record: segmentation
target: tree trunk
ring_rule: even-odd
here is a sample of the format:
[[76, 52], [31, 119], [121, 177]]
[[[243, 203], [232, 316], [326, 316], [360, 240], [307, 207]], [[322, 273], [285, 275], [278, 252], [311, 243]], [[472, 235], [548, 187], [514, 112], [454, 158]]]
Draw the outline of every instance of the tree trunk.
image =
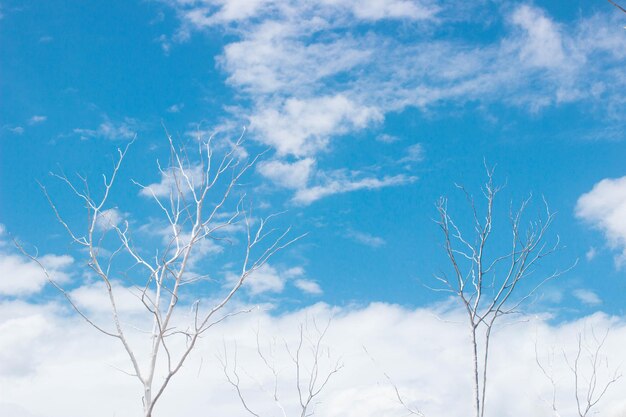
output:
[[153, 404], [151, 390], [151, 386], [150, 388], [149, 386], [144, 388], [144, 417], [151, 417], [152, 415]]
[[473, 356], [474, 386], [474, 405], [475, 413], [476, 417], [480, 417], [481, 411], [480, 397], [479, 374], [478, 355], [476, 333], [476, 328], [472, 325], [471, 335], [472, 337]]

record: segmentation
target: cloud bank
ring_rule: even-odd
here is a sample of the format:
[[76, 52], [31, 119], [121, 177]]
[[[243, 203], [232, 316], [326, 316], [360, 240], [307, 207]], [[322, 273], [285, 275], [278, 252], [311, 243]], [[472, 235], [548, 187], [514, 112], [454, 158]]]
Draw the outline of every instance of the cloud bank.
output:
[[[209, 411], [217, 415], [246, 416], [235, 393], [226, 381], [215, 355], [223, 355], [224, 345], [231, 356], [236, 346], [243, 390], [250, 405], [262, 415], [273, 415], [278, 411], [271, 395], [273, 378], [256, 353], [256, 330], [264, 350], [276, 343], [274, 357], [279, 371], [279, 393], [288, 414], [298, 408], [292, 363], [282, 346], [296, 344], [299, 324], [314, 318], [320, 323], [330, 316], [334, 317], [323, 345], [329, 349], [321, 360], [324, 366], [338, 358], [345, 365], [323, 393], [315, 414], [331, 417], [392, 417], [406, 415], [383, 373], [390, 375], [406, 402], [431, 416], [452, 417], [471, 413], [470, 355], [466, 329], [460, 322], [463, 318], [457, 311], [443, 310], [441, 306], [415, 309], [380, 303], [360, 307], [336, 307], [320, 304], [282, 315], [259, 311], [230, 320], [211, 331], [174, 381], [157, 411], [162, 416], [198, 415]], [[41, 305], [5, 301], [0, 304], [0, 328], [4, 332], [0, 348], [0, 387], [3, 393], [0, 410], [23, 410], [11, 416], [82, 417], [87, 409], [91, 417], [140, 414], [141, 388], [132, 378], [116, 369], [128, 369], [127, 361], [117, 344], [96, 332], [55, 304]], [[535, 364], [535, 342], [541, 359], [550, 369], [558, 383], [557, 402], [562, 415], [574, 415], [573, 376], [559, 355], [551, 356], [554, 351], [574, 354], [578, 333], [593, 328], [597, 330], [612, 329], [603, 352], [610, 361], [600, 369], [600, 378], [606, 378], [606, 370], [619, 364], [626, 339], [626, 328], [623, 319], [597, 314], [574, 321], [554, 325], [541, 318], [526, 317], [527, 321], [498, 328], [494, 336], [487, 416], [553, 416], [549, 402], [553, 389]], [[609, 392], [597, 409], [602, 416], [620, 417], [626, 410], [622, 381]], [[93, 398], [108, 398], [97, 407], [93, 407]]]

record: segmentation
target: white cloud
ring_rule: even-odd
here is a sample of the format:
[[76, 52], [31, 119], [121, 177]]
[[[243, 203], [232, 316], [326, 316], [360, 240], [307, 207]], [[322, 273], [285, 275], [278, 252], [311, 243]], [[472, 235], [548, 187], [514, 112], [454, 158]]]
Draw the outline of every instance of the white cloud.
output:
[[296, 279], [293, 284], [299, 289], [305, 293], [315, 295], [322, 295], [323, 291], [318, 283], [312, 280], [304, 279]]
[[[161, 417], [200, 414], [210, 408], [217, 416], [245, 416], [236, 394], [223, 377], [215, 356], [221, 352], [225, 340], [228, 349], [237, 341], [238, 363], [243, 391], [251, 407], [264, 416], [276, 410], [271, 394], [273, 377], [257, 355], [255, 329], [260, 329], [261, 346], [266, 347], [275, 337], [278, 341], [274, 354], [278, 370], [280, 397], [289, 416], [298, 409], [293, 370], [289, 356], [283, 349], [283, 340], [292, 347], [297, 343], [299, 324], [314, 317], [322, 324], [327, 316], [334, 316], [324, 344], [331, 350], [321, 358], [322, 366], [340, 357], [345, 366], [322, 393], [315, 414], [328, 417], [396, 417], [406, 414], [382, 373], [389, 373], [407, 402], [421, 409], [427, 416], [456, 417], [472, 413], [470, 365], [465, 327], [438, 319], [443, 314], [437, 308], [411, 309], [385, 304], [374, 304], [360, 308], [337, 308], [322, 304], [276, 316], [261, 311], [226, 321], [205, 334], [193, 355], [172, 382], [156, 409]], [[0, 373], [1, 402], [9, 399], [21, 412], [50, 417], [83, 417], [85, 408], [90, 410], [90, 417], [137, 414], [141, 412], [141, 390], [138, 382], [114, 368], [128, 369], [128, 362], [119, 343], [98, 333], [74, 317], [56, 313], [45, 306], [20, 306], [0, 302], [0, 326], [3, 330], [0, 346], [0, 368], [19, 361], [27, 366]], [[541, 360], [547, 363], [550, 350], [572, 354], [577, 346], [577, 336], [584, 328], [611, 329], [604, 351], [609, 359], [609, 366], [603, 365], [598, 376], [602, 380], [621, 360], [626, 339], [626, 327], [622, 318], [594, 315], [574, 321], [556, 324], [529, 317], [524, 322], [499, 328], [493, 338], [488, 407], [489, 416], [521, 416], [548, 417], [553, 415], [549, 402], [553, 389], [535, 364], [535, 339]], [[552, 370], [558, 383], [557, 404], [562, 415], [576, 415], [573, 393], [574, 380], [561, 355], [555, 355]], [[604, 417], [621, 417], [626, 410], [623, 394], [624, 381], [620, 380], [599, 403], [597, 412]], [[453, 310], [442, 317], [455, 323], [460, 317]], [[103, 397], [116, 399], [91, 408], [95, 400]], [[377, 363], [373, 363], [363, 349], [364, 344]], [[139, 354], [142, 363], [147, 356]]]
[[[316, 282], [306, 278], [304, 269], [301, 267], [294, 267], [286, 269], [274, 266], [266, 263], [247, 277], [243, 288], [250, 294], [254, 296], [267, 293], [282, 293], [285, 289], [287, 283], [293, 280], [293, 285], [297, 288], [306, 293], [313, 294], [321, 294], [322, 290]], [[231, 272], [226, 275], [226, 281], [225, 286], [230, 287], [239, 279], [239, 275]]]
[[305, 158], [292, 163], [276, 160], [262, 162], [257, 166], [257, 170], [265, 177], [271, 180], [275, 183], [283, 187], [291, 189], [298, 189], [305, 188], [309, 180], [315, 160], [311, 158]]
[[81, 139], [100, 138], [110, 140], [115, 140], [130, 139], [134, 138], [138, 130], [138, 123], [133, 119], [129, 118], [125, 118], [123, 122], [116, 123], [109, 120], [106, 120], [99, 125], [96, 129], [91, 129], [77, 128], [72, 131], [81, 137]]
[[[92, 283], [81, 286], [71, 291], [70, 295], [72, 299], [81, 310], [85, 312], [96, 313], [107, 315], [111, 312], [111, 307], [107, 289], [102, 281]], [[132, 313], [145, 312], [146, 308], [141, 300], [142, 289], [124, 286], [122, 282], [112, 281], [112, 291], [115, 297], [116, 307], [120, 313]], [[147, 295], [152, 296], [151, 291]]]
[[[254, 16], [261, 11], [264, 7], [272, 4], [273, 0], [212, 0], [197, 2], [190, 2], [186, 0], [176, 0], [175, 2], [182, 6], [190, 5], [194, 7], [182, 11], [182, 16], [185, 23], [196, 29], [221, 24], [227, 24], [234, 21], [244, 20]], [[180, 28], [184, 31], [178, 35], [185, 38], [189, 35], [185, 32], [190, 29], [184, 28]]]
[[581, 302], [586, 305], [591, 306], [597, 306], [603, 303], [598, 295], [594, 292], [590, 290], [586, 289], [577, 289], [573, 291], [573, 295]]
[[[18, 254], [6, 253], [0, 252], [0, 295], [19, 296], [24, 296], [36, 293], [40, 291], [48, 281], [46, 275], [38, 264]], [[70, 255], [56, 255], [48, 254], [40, 257], [39, 260], [46, 268], [50, 274], [52, 279], [60, 283], [68, 281], [70, 276], [68, 271], [74, 260]]]
[[597, 251], [595, 247], [591, 247], [585, 254], [585, 257], [587, 261], [592, 261], [597, 255]]
[[290, 98], [277, 108], [270, 106], [266, 109], [260, 110], [250, 118], [251, 130], [259, 134], [259, 140], [274, 147], [280, 155], [292, 154], [298, 156], [313, 155], [327, 146], [331, 136], [343, 134], [349, 131], [363, 129], [371, 124], [382, 120], [382, 115], [377, 108], [360, 104], [341, 94], [326, 96], [307, 99]]
[[[225, 46], [223, 55], [218, 60], [229, 75], [227, 82], [255, 95], [281, 93], [315, 96], [317, 92], [311, 87], [328, 77], [349, 71], [358, 65], [366, 63], [371, 55], [370, 50], [351, 38], [341, 38], [319, 43], [308, 43], [300, 36], [327, 26], [324, 22], [314, 19], [310, 22], [298, 22], [269, 19], [245, 34], [243, 39]], [[251, 54], [251, 50], [256, 52]]]
[[[392, 186], [409, 184], [417, 180], [417, 177], [401, 175], [388, 175], [381, 178], [373, 176], [365, 176], [361, 172], [341, 170], [314, 173], [316, 162], [314, 158], [305, 158], [291, 163], [277, 159], [259, 164], [258, 171], [264, 176], [280, 186], [294, 191], [293, 202], [302, 205], [307, 205], [328, 196], [365, 189], [371, 190]], [[414, 160], [421, 158], [415, 150], [409, 149], [409, 155], [402, 162], [408, 162], [407, 158]]]
[[522, 62], [526, 62], [533, 66], [550, 68], [555, 67], [562, 68], [566, 60], [566, 55], [564, 49], [562, 36], [559, 28], [556, 23], [547, 16], [544, 11], [536, 7], [525, 5], [520, 5], [513, 13], [511, 17], [512, 22], [524, 30], [525, 34], [519, 53]]
[[406, 155], [398, 161], [401, 163], [411, 163], [420, 162], [424, 160], [424, 146], [418, 143], [408, 147], [406, 150]]
[[[202, 262], [211, 259], [211, 256], [223, 252], [224, 248], [220, 245], [219, 241], [214, 238], [218, 237], [215, 233], [214, 235], [197, 239], [189, 256], [187, 263], [187, 270], [190, 275], [198, 276], [197, 266], [203, 266]], [[141, 227], [140, 230], [150, 235], [160, 237], [164, 248], [169, 248], [171, 252], [176, 248], [174, 231], [171, 225], [165, 223], [149, 222]], [[177, 237], [180, 247], [184, 247], [189, 244], [192, 236], [190, 228], [185, 229], [180, 226], [177, 229]], [[236, 239], [232, 235], [236, 232], [241, 230], [238, 225], [234, 224], [230, 226], [221, 228], [219, 237], [229, 236], [230, 241]], [[234, 213], [225, 213], [225, 217], [231, 217]], [[216, 221], [223, 217], [216, 214]]]
[[[41, 417], [40, 415], [36, 415], [29, 412], [24, 408], [20, 406], [10, 403], [0, 403], [0, 415], [5, 415], [15, 417]], [[2, 19], [2, 15], [0, 13], [0, 19]]]
[[346, 235], [350, 238], [361, 244], [372, 247], [373, 248], [377, 248], [382, 246], [386, 244], [385, 240], [383, 238], [366, 233], [357, 231], [351, 231]]
[[25, 129], [21, 126], [17, 126], [15, 127], [9, 127], [8, 130], [15, 134], [20, 135], [21, 135], [24, 133]]
[[[0, 342], [0, 375], [19, 376], [27, 375], [35, 371], [39, 364], [38, 357], [45, 350], [44, 346], [35, 345], [49, 333], [49, 328], [47, 325], [45, 312], [41, 309], [40, 311], [34, 311], [33, 314], [21, 317], [11, 317], [5, 320], [0, 323], [0, 331], [4, 335]], [[25, 351], [35, 352], [36, 354], [30, 357], [20, 354]]]
[[[397, 19], [420, 20], [433, 18], [438, 9], [427, 2], [411, 0], [368, 0], [360, 2], [353, 0], [321, 0], [311, 3], [310, 7], [327, 16], [339, 15], [344, 19], [348, 14], [357, 18], [367, 20]], [[190, 24], [198, 28], [244, 21], [280, 8], [284, 12], [306, 6], [293, 1], [277, 2], [273, 0], [218, 0], [216, 1], [205, 1], [203, 6], [191, 9], [184, 16]], [[177, 0], [180, 5], [190, 3], [185, 0]]]
[[[626, 32], [608, 29], [618, 25], [613, 14], [595, 14], [564, 24], [557, 21], [540, 7], [524, 4], [493, 10], [493, 5], [482, 2], [472, 6], [455, 2], [439, 4], [428, 1], [388, 0], [345, 1], [323, 0], [309, 2], [264, 0], [251, 2], [241, 9], [236, 1], [195, 1], [179, 0], [169, 2], [177, 11], [187, 36], [194, 30], [218, 26], [227, 27], [234, 36], [218, 60], [232, 86], [248, 96], [252, 103], [251, 127], [259, 140], [276, 148], [280, 154], [311, 157], [328, 147], [332, 137], [360, 130], [380, 122], [386, 113], [401, 111], [408, 107], [433, 108], [444, 102], [504, 103], [534, 112], [563, 102], [586, 101], [599, 108], [609, 108], [611, 117], [625, 119], [618, 110], [622, 102], [620, 86], [626, 86], [626, 78], [621, 75], [626, 55], [622, 46], [626, 40]], [[504, 25], [503, 35], [488, 42], [473, 42], [456, 30], [457, 22], [481, 22], [486, 10]], [[399, 42], [393, 30], [403, 19], [410, 21], [411, 42]], [[450, 34], [444, 41], [435, 37], [441, 31], [428, 29], [445, 27]], [[384, 31], [376, 23], [382, 20], [388, 21]], [[611, 79], [611, 89], [606, 84], [607, 76]]]
[[171, 192], [174, 196], [180, 192], [186, 196], [191, 194], [192, 189], [196, 189], [202, 185], [203, 177], [204, 173], [201, 165], [194, 165], [183, 172], [177, 167], [172, 167], [165, 171], [161, 172], [161, 178], [159, 182], [150, 184], [146, 186], [139, 191], [139, 195], [146, 197], [152, 197], [153, 195], [157, 197], [169, 197]]
[[[21, 254], [11, 241], [6, 238], [8, 238], [6, 228], [3, 224], [0, 224], [0, 296], [4, 295], [20, 297], [30, 295], [41, 291], [48, 281], [48, 279], [40, 265]], [[45, 254], [38, 257], [38, 261], [46, 268], [52, 279], [59, 283], [69, 282], [71, 275], [70, 267], [74, 264], [74, 259], [68, 255]]]
[[[413, 107], [432, 112], [444, 103], [462, 106], [470, 101], [482, 106], [495, 103], [522, 108], [532, 113], [567, 102], [584, 102], [600, 118], [609, 118], [620, 127], [626, 120], [622, 111], [624, 100], [620, 92], [626, 87], [622, 69], [626, 63], [626, 32], [607, 30], [618, 25], [609, 13], [586, 16], [565, 24], [553, 19], [543, 8], [522, 3], [494, 11], [492, 4], [435, 3], [430, 1], [378, 0], [355, 1], [317, 0], [313, 2], [258, 0], [240, 7], [241, 1], [211, 0], [202, 1], [170, 0], [181, 22], [177, 41], [187, 40], [193, 31], [221, 27], [233, 35], [217, 60], [230, 85], [252, 104], [247, 108], [233, 107], [233, 117], [247, 119], [252, 138], [275, 149], [278, 157], [259, 171], [279, 185], [295, 191], [293, 202], [306, 205], [332, 194], [413, 182], [414, 178], [395, 175], [390, 171], [382, 178], [369, 178], [316, 171], [323, 169], [319, 153], [332, 152], [335, 138], [381, 125], [386, 115]], [[498, 38], [480, 42], [470, 40], [456, 29], [459, 22], [481, 23], [486, 9], [503, 28]], [[403, 163], [418, 163], [423, 157], [423, 149], [415, 143], [401, 159]], [[378, 141], [391, 142], [398, 139], [389, 135], [378, 135]], [[411, 37], [411, 42], [401, 41], [394, 28]], [[446, 39], [437, 38], [446, 24]]]
[[106, 231], [118, 226], [124, 219], [125, 215], [116, 208], [112, 208], [100, 212], [96, 220], [96, 227], [102, 231]]
[[394, 19], [407, 19], [420, 20], [433, 18], [439, 8], [430, 1], [408, 0], [367, 0], [360, 2], [353, 0], [322, 0], [314, 1], [309, 4], [300, 4], [300, 2], [287, 0], [280, 2], [273, 0], [205, 0], [199, 1], [175, 0], [171, 2], [183, 8], [196, 9], [196, 13], [190, 18], [197, 28], [257, 18], [265, 14], [276, 13], [306, 13], [315, 10], [320, 14], [335, 19], [345, 19], [347, 14], [351, 14], [357, 17], [371, 20]]
[[184, 103], [176, 103], [178, 104], [171, 105], [171, 106], [167, 108], [167, 112], [172, 113], [179, 113], [184, 107]]
[[609, 246], [620, 253], [616, 258], [616, 262], [618, 266], [623, 264], [626, 260], [626, 177], [612, 179], [604, 179], [594, 185], [591, 191], [584, 194], [578, 199], [575, 210], [576, 216], [584, 220], [592, 226], [600, 230], [604, 235], [608, 242]]
[[439, 9], [431, 3], [408, 0], [367, 0], [363, 1], [353, 0], [322, 0], [322, 3], [330, 4], [347, 8], [356, 18], [375, 21], [385, 19], [399, 19], [422, 20], [430, 19], [434, 18], [436, 13]]
[[[246, 280], [243, 287], [252, 295], [258, 295], [264, 293], [279, 293], [283, 291], [285, 287], [286, 277], [278, 271], [275, 267], [265, 264], [251, 274]], [[232, 273], [227, 275], [227, 285], [232, 285], [239, 279], [238, 275]]]
[[380, 142], [387, 143], [393, 143], [398, 141], [401, 140], [399, 137], [387, 134], [382, 134], [378, 136], [377, 136], [376, 140]]
[[32, 125], [39, 124], [44, 122], [47, 120], [47, 116], [39, 115], [33, 115], [29, 120], [29, 124]]
[[345, 177], [345, 175], [336, 175], [329, 178], [322, 184], [303, 189], [298, 190], [293, 199], [294, 202], [305, 205], [310, 204], [320, 199], [331, 195], [345, 193], [360, 190], [372, 190], [392, 186], [404, 185], [412, 183], [416, 181], [418, 177], [402, 175], [386, 176], [382, 178], [371, 177], [359, 178], [356, 179]]

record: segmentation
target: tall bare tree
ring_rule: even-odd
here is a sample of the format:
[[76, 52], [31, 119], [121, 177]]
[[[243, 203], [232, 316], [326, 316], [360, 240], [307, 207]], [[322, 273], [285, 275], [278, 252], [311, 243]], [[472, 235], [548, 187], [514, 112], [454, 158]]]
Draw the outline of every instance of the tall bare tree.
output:
[[[131, 144], [119, 150], [111, 174], [103, 177], [103, 191], [95, 196], [86, 177], [78, 175], [78, 184], [64, 174], [51, 174], [65, 183], [86, 209], [86, 223], [72, 226], [65, 218], [44, 186], [41, 186], [58, 220], [74, 243], [86, 254], [88, 267], [101, 283], [109, 304], [111, 323], [102, 325], [74, 299], [71, 292], [57, 283], [36, 256], [22, 251], [41, 266], [49, 280], [65, 297], [74, 310], [93, 327], [103, 334], [119, 341], [129, 360], [132, 369], [129, 373], [142, 385], [144, 417], [150, 417], [173, 377], [178, 373], [204, 333], [218, 323], [240, 312], [227, 309], [227, 305], [249, 277], [279, 251], [301, 237], [290, 237], [290, 228], [280, 231], [267, 225], [274, 215], [263, 218], [254, 217], [242, 193], [235, 189], [240, 186], [242, 177], [253, 165], [259, 157], [248, 159], [243, 148], [243, 134], [234, 143], [230, 142], [225, 146], [217, 144], [213, 137], [198, 140], [192, 147], [177, 145], [168, 133], [170, 159], [168, 168], [157, 163], [162, 182], [147, 187], [133, 180], [141, 194], [152, 199], [161, 215], [166, 231], [150, 252], [138, 242], [129, 221], [120, 221], [120, 213], [128, 213], [124, 210], [111, 211], [109, 200], [112, 190], [120, 175], [120, 169]], [[216, 287], [214, 295], [206, 296], [210, 282], [206, 275], [191, 266], [206, 254], [206, 245], [218, 245], [227, 240], [240, 250], [238, 271]], [[145, 323], [151, 322], [150, 330], [145, 331], [143, 340], [149, 348], [143, 356], [132, 343], [133, 328], [125, 323], [120, 308], [118, 282], [134, 285], [136, 297], [143, 307]], [[135, 276], [144, 277], [131, 281], [120, 265]], [[244, 230], [238, 237], [229, 235], [235, 227]]]
[[548, 243], [546, 236], [555, 216], [546, 203], [544, 217], [526, 223], [525, 214], [532, 198], [524, 199], [518, 209], [510, 208], [509, 217], [508, 247], [499, 239], [494, 238], [496, 217], [493, 204], [502, 188], [493, 184], [493, 169], [487, 169], [487, 181], [481, 190], [483, 204], [477, 203], [469, 192], [461, 185], [456, 185], [464, 194], [468, 204], [469, 226], [464, 231], [449, 213], [447, 197], [440, 198], [436, 205], [439, 215], [438, 224], [443, 232], [445, 253], [450, 262], [452, 272], [439, 274], [434, 277], [443, 285], [434, 290], [452, 294], [461, 304], [466, 314], [471, 348], [474, 416], [484, 417], [488, 379], [488, 365], [493, 331], [500, 318], [518, 312], [518, 307], [532, 296], [542, 284], [560, 275], [562, 270], [538, 277], [534, 273], [542, 260], [557, 250], [559, 243], [558, 235], [552, 243]]

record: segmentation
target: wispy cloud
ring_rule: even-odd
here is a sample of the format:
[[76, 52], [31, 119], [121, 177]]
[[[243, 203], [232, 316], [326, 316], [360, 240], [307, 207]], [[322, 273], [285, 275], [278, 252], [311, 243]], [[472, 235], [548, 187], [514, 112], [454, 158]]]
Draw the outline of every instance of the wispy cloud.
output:
[[30, 118], [28, 123], [31, 125], [41, 124], [47, 120], [47, 116], [41, 115], [35, 115]]
[[383, 238], [376, 236], [363, 232], [351, 230], [347, 233], [347, 237], [357, 242], [362, 244], [373, 248], [377, 248], [385, 245], [386, 241]]
[[167, 112], [172, 113], [179, 113], [184, 107], [184, 103], [176, 103], [178, 104], [174, 104], [167, 108]]
[[[244, 288], [250, 295], [255, 296], [262, 294], [271, 293], [277, 294], [281, 293], [285, 290], [287, 283], [292, 282], [294, 286], [303, 292], [313, 295], [318, 295], [322, 293], [322, 290], [318, 283], [306, 277], [306, 273], [302, 267], [295, 267], [287, 268], [279, 267], [268, 264], [264, 264], [247, 278], [244, 284]], [[232, 273], [228, 273], [226, 277], [226, 286], [231, 285], [240, 277], [236, 274]]]
[[281, 187], [295, 191], [292, 200], [295, 204], [308, 205], [323, 198], [333, 195], [346, 193], [365, 189], [372, 190], [388, 187], [405, 185], [415, 182], [418, 177], [403, 175], [387, 175], [380, 177], [370, 174], [365, 174], [359, 171], [338, 170], [330, 171], [315, 171], [316, 160], [312, 158], [306, 158], [291, 162], [287, 162], [280, 159], [276, 159], [260, 163], [257, 169], [262, 175]]
[[163, 170], [160, 174], [161, 177], [159, 182], [152, 183], [140, 189], [139, 194], [144, 197], [156, 197], [160, 198], [181, 193], [184, 195], [191, 195], [192, 189], [196, 189], [202, 185], [204, 173], [202, 166], [198, 164], [185, 169], [183, 173], [179, 167], [171, 167], [166, 170]]
[[392, 143], [402, 140], [398, 137], [393, 135], [387, 134], [381, 134], [376, 137], [376, 140], [383, 143]]
[[107, 119], [94, 129], [77, 128], [72, 131], [76, 134], [79, 135], [81, 139], [89, 139], [93, 138], [111, 140], [125, 140], [132, 139], [136, 134], [139, 129], [139, 125], [137, 121], [131, 118], [126, 118], [121, 122], [114, 122]]
[[597, 255], [597, 251], [595, 247], [592, 247], [588, 249], [589, 250], [585, 253], [585, 257], [587, 261], [592, 261]]
[[306, 187], [309, 181], [315, 161], [313, 158], [305, 158], [292, 163], [279, 160], [274, 160], [263, 162], [258, 165], [257, 170], [265, 177], [271, 180], [278, 185], [290, 189], [302, 189]]
[[405, 152], [405, 156], [398, 161], [401, 163], [414, 163], [423, 161], [425, 157], [424, 146], [418, 143], [408, 147]]
[[294, 286], [301, 290], [302, 292], [313, 295], [319, 295], [323, 294], [323, 291], [319, 284], [313, 280], [300, 278], [294, 281]]
[[[196, 31], [219, 28], [226, 29], [232, 34], [217, 61], [230, 86], [251, 104], [233, 109], [233, 117], [249, 125], [251, 138], [276, 149], [276, 159], [260, 171], [279, 185], [295, 191], [293, 202], [308, 204], [333, 194], [411, 183], [416, 179], [386, 172], [386, 176], [353, 178], [322, 172], [319, 154], [333, 151], [333, 139], [380, 126], [388, 114], [412, 108], [435, 112], [442, 105], [463, 106], [470, 102], [483, 106], [496, 103], [534, 113], [566, 103], [584, 103], [598, 118], [609, 119], [621, 126], [626, 125], [626, 119], [621, 111], [626, 80], [622, 73], [626, 60], [626, 31], [608, 30], [619, 25], [609, 13], [582, 17], [567, 24], [560, 23], [538, 6], [522, 4], [497, 9], [484, 3], [469, 5], [460, 2], [440, 3], [429, 1], [392, 0], [340, 1], [319, 0], [314, 2], [259, 0], [245, 3], [245, 7], [238, 1], [203, 1], [169, 0], [180, 21], [179, 31], [166, 42], [184, 42]], [[501, 27], [497, 38], [470, 40], [464, 35], [465, 23], [478, 23], [487, 8]], [[423, 157], [423, 147], [414, 143], [400, 162], [407, 164], [419, 162]], [[380, 133], [378, 141], [393, 142], [398, 138]], [[410, 33], [410, 43], [397, 36], [396, 30]], [[297, 174], [292, 178], [279, 175], [288, 171]], [[449, 36], [438, 37], [444, 27]]]
[[586, 305], [591, 306], [597, 306], [603, 303], [602, 302], [601, 298], [594, 292], [588, 289], [577, 289], [572, 292], [575, 298], [576, 298], [581, 302]]
[[[442, 4], [426, 1], [325, 1], [307, 2], [258, 0], [238, 9], [237, 2], [202, 3], [172, 0], [181, 22], [182, 39], [187, 39], [193, 31], [227, 26], [235, 35], [218, 60], [227, 77], [228, 83], [252, 99], [251, 128], [261, 142], [274, 146], [280, 154], [310, 156], [327, 147], [332, 137], [376, 125], [388, 113], [402, 110], [408, 107], [432, 108], [441, 103], [455, 102], [458, 106], [471, 100], [486, 103], [498, 102], [536, 112], [546, 107], [568, 102], [593, 102], [594, 106], [615, 108], [622, 100], [619, 86], [626, 86], [626, 77], [620, 76], [626, 56], [621, 46], [626, 42], [626, 33], [608, 28], [619, 26], [610, 13], [583, 17], [566, 25], [558, 22], [540, 7], [524, 4], [502, 9], [495, 16], [505, 27], [501, 36], [488, 42], [469, 41], [456, 29], [459, 22], [477, 20], [484, 3], [465, 8], [457, 2]], [[411, 20], [412, 42], [400, 42], [388, 28]], [[445, 26], [451, 35], [442, 41], [431, 28]], [[385, 30], [375, 24], [386, 21]], [[606, 83], [607, 76], [611, 79], [611, 89]]]
[[13, 133], [18, 135], [22, 135], [25, 131], [25, 129], [21, 126], [15, 126], [13, 127], [5, 126], [6, 129]]
[[387, 187], [405, 185], [417, 181], [417, 177], [400, 174], [391, 176], [385, 176], [381, 178], [375, 177], [352, 178], [347, 176], [342, 172], [329, 173], [321, 184], [302, 189], [297, 190], [293, 198], [294, 203], [306, 205], [310, 204], [322, 198], [337, 194], [341, 194], [361, 190], [373, 190]]

